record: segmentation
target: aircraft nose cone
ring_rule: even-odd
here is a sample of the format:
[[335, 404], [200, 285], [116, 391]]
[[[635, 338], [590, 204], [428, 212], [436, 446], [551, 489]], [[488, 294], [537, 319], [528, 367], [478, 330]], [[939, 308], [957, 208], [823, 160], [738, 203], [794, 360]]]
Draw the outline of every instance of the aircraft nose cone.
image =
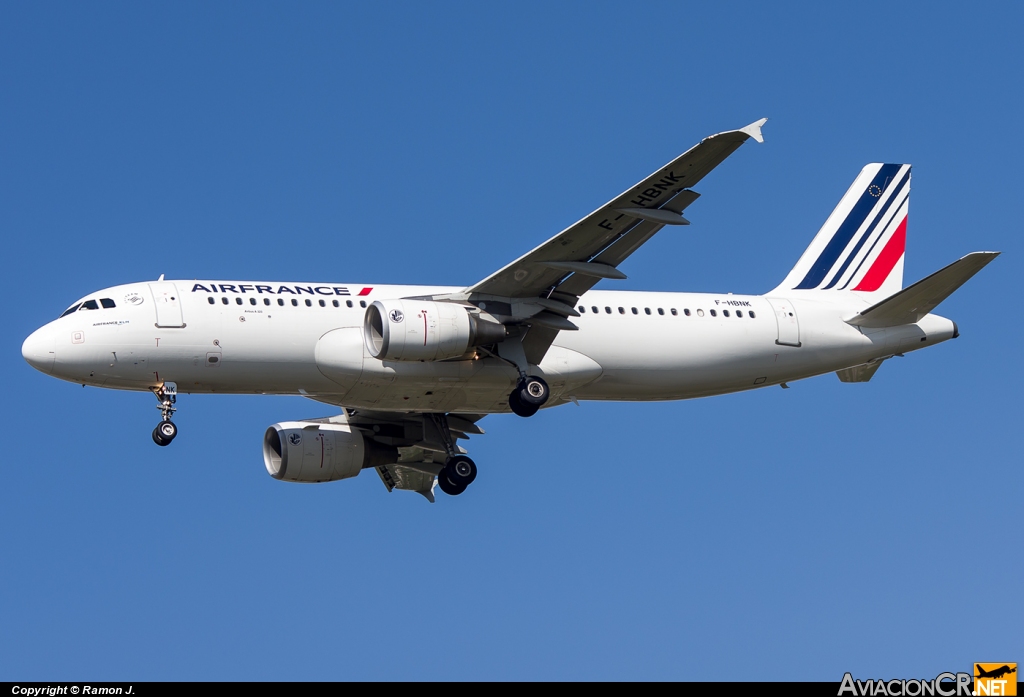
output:
[[55, 338], [52, 332], [44, 326], [32, 333], [24, 342], [22, 348], [23, 358], [34, 368], [45, 373], [51, 373], [54, 365], [55, 357]]

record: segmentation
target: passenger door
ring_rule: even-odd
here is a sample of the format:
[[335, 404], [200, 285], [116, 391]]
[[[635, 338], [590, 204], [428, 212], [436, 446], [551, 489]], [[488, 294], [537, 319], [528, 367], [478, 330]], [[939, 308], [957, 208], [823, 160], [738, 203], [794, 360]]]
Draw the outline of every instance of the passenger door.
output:
[[177, 328], [184, 327], [180, 297], [174, 283], [161, 281], [149, 284], [153, 297], [156, 310], [156, 326]]
[[797, 347], [801, 346], [798, 316], [791, 301], [778, 298], [765, 298], [773, 308], [776, 317], [778, 328], [778, 336], [776, 343], [780, 345]]

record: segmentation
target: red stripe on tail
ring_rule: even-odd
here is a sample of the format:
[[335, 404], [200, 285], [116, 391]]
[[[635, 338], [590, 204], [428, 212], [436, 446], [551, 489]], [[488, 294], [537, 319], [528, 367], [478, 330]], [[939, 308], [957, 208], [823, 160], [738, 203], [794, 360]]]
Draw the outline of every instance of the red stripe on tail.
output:
[[853, 291], [875, 291], [883, 284], [905, 251], [905, 245], [907, 218], [905, 217], [861, 281]]

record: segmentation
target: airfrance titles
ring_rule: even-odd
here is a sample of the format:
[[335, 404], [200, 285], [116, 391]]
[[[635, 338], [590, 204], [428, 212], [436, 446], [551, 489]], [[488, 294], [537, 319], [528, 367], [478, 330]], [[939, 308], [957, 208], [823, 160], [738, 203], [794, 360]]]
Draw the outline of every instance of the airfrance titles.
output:
[[[351, 292], [347, 287], [327, 286], [278, 285], [262, 284], [216, 284], [211, 283], [207, 286], [196, 282], [191, 292], [224, 293], [290, 294], [295, 295], [307, 294], [312, 295], [343, 296], [350, 296]], [[361, 292], [360, 295], [366, 295], [369, 293]]]

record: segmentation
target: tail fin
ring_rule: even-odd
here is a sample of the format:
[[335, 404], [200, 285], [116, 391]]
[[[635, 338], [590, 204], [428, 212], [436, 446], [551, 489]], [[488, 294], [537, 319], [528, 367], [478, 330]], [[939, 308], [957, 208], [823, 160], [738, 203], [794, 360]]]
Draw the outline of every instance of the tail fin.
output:
[[865, 166], [784, 281], [774, 292], [780, 294], [796, 290], [821, 290], [852, 291], [879, 294], [871, 297], [884, 297], [902, 289], [907, 217], [909, 199], [911, 166], [907, 164], [886, 164], [875, 163]]

